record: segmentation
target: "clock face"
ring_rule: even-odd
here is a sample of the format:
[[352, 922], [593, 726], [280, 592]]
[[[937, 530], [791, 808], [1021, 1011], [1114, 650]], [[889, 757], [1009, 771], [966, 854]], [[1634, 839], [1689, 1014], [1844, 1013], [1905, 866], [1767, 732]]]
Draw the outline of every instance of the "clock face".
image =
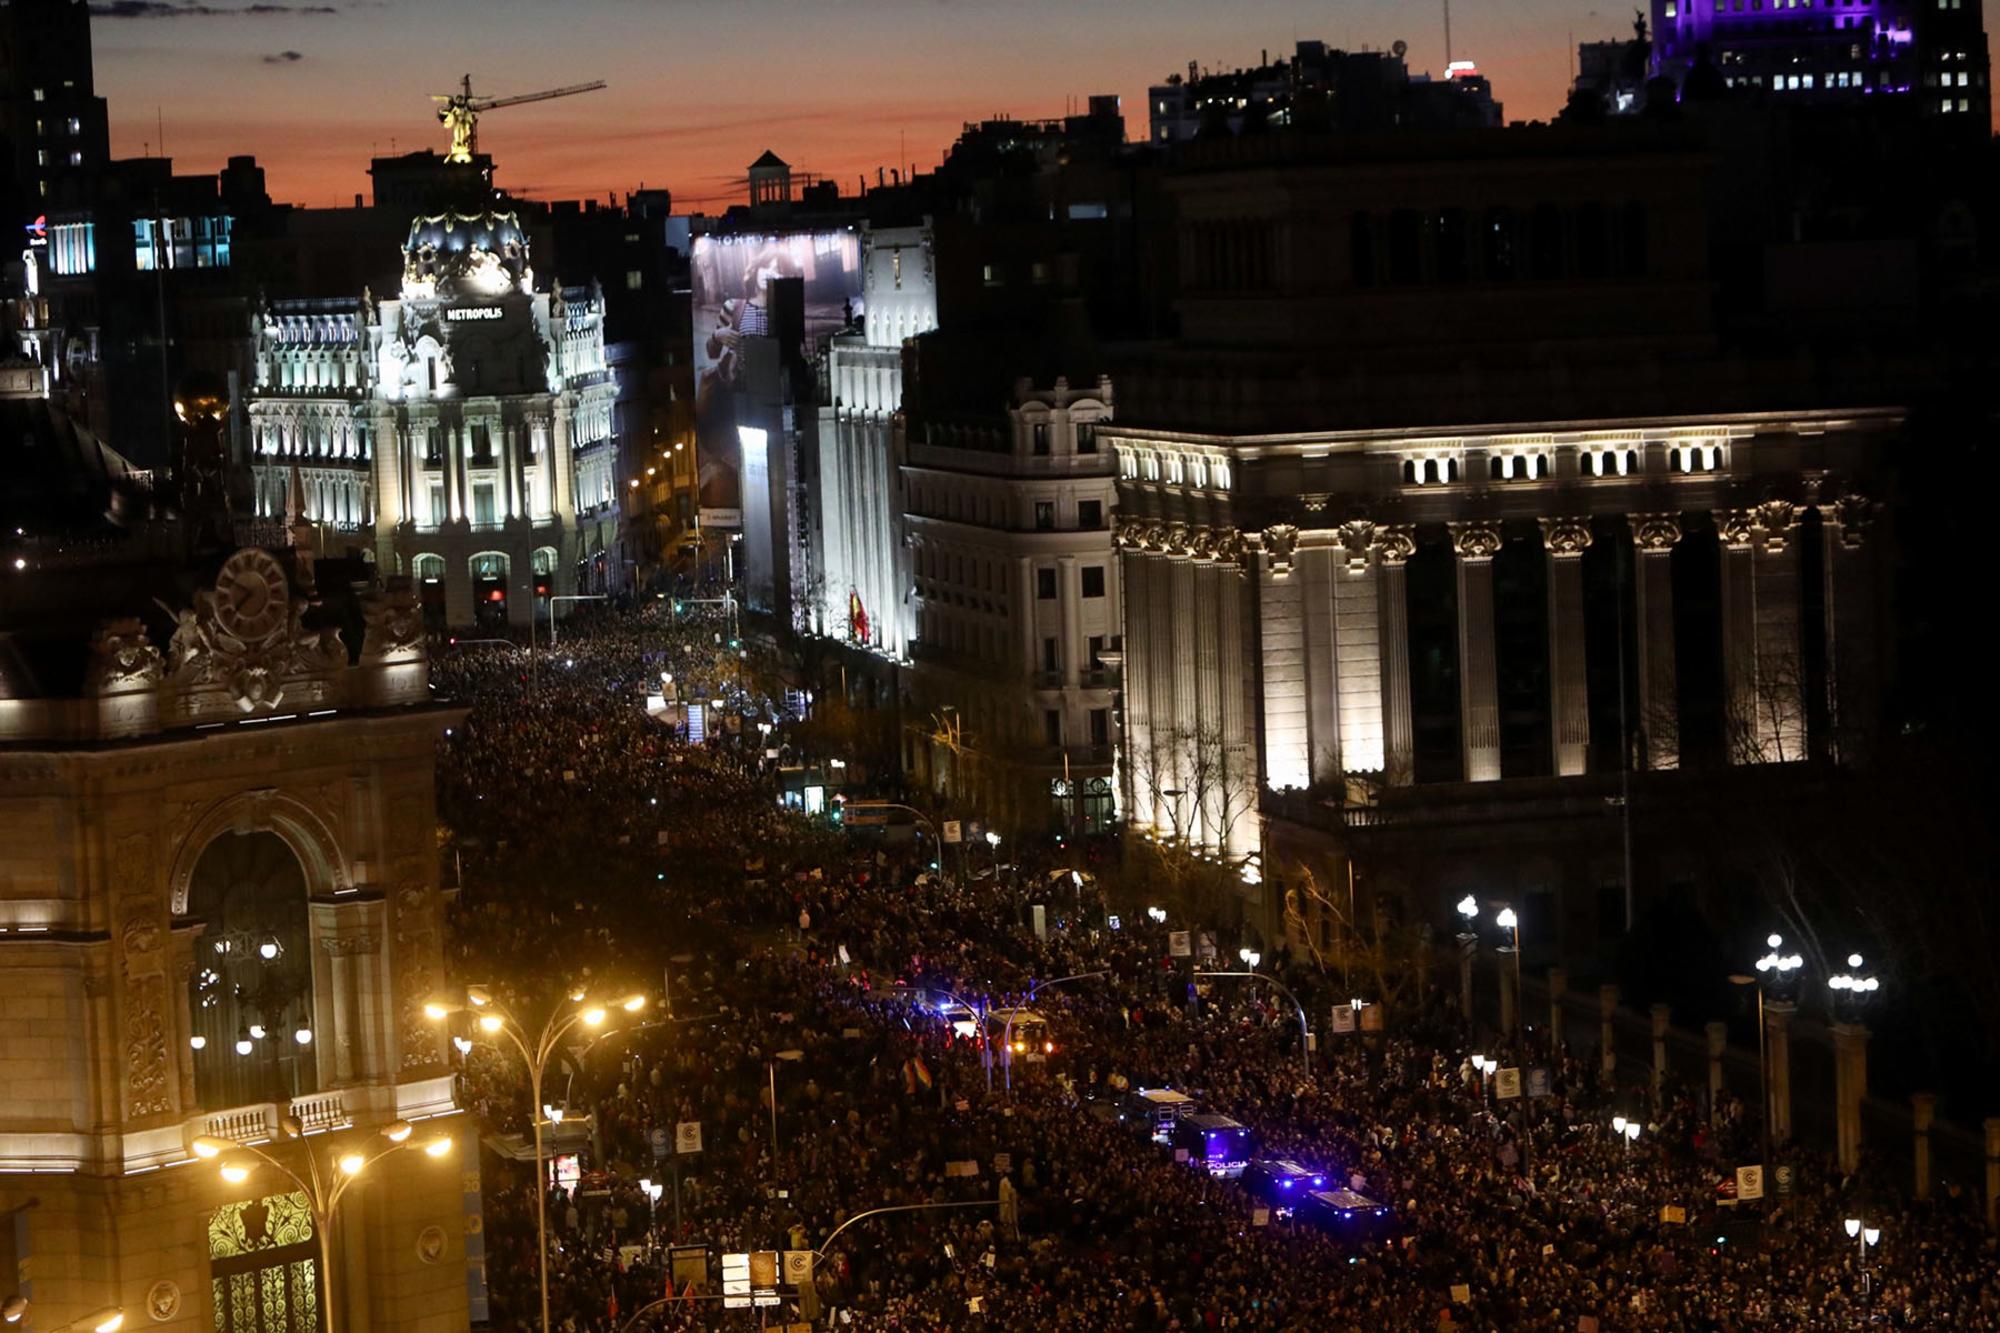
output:
[[245, 549], [231, 556], [224, 564], [217, 578], [215, 609], [216, 620], [225, 631], [245, 641], [265, 638], [285, 623], [289, 608], [289, 582], [282, 568], [270, 554], [260, 549]]

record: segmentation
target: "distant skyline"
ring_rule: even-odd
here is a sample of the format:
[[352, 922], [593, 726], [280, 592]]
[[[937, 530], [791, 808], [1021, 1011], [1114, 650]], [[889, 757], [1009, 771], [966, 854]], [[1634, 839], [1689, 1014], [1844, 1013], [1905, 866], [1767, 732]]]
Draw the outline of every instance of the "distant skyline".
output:
[[[1444, 73], [1442, 0], [1232, 0], [855, 0], [809, 5], [790, 0], [103, 0], [92, 5], [98, 92], [110, 100], [112, 151], [126, 157], [166, 150], [180, 172], [214, 172], [230, 154], [255, 154], [276, 200], [314, 206], [345, 204], [367, 190], [370, 157], [446, 145], [427, 93], [448, 91], [470, 70], [476, 93], [514, 94], [604, 78], [608, 90], [492, 112], [481, 121], [481, 147], [495, 158], [499, 185], [529, 198], [600, 198], [644, 185], [672, 189], [678, 210], [718, 209], [741, 199], [746, 165], [768, 147], [802, 172], [835, 179], [845, 193], [880, 168], [934, 166], [965, 123], [1003, 113], [1032, 119], [1059, 116], [1094, 92], [1120, 95], [1130, 136], [1145, 135], [1145, 89], [1195, 60], [1212, 69], [1247, 67], [1311, 38], [1351, 50], [1408, 41], [1411, 70]], [[1549, 119], [1563, 105], [1574, 43], [1630, 35], [1633, 7], [1601, 0], [1459, 0], [1452, 8], [1453, 56], [1478, 62], [1511, 120]]]

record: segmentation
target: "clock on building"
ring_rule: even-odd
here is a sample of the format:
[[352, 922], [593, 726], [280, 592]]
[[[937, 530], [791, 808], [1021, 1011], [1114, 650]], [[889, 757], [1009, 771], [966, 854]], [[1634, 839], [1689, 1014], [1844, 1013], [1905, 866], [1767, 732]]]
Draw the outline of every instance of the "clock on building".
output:
[[215, 621], [222, 630], [240, 640], [254, 642], [266, 638], [286, 623], [289, 611], [289, 581], [281, 565], [265, 550], [251, 548], [238, 551], [223, 564], [216, 582]]

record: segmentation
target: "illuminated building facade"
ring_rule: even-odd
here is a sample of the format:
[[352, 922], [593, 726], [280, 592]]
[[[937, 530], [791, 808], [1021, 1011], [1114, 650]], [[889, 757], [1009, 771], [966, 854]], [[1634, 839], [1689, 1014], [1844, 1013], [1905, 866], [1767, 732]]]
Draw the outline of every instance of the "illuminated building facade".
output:
[[617, 562], [618, 484], [612, 408], [617, 389], [605, 355], [602, 296], [595, 286], [537, 292], [522, 229], [511, 213], [445, 214], [411, 223], [399, 298], [271, 302], [255, 316], [255, 381], [250, 404], [250, 463], [256, 516], [280, 518], [296, 483], [329, 551], [349, 544], [372, 554], [381, 569], [413, 577], [435, 624], [526, 623], [531, 605], [578, 591], [601, 592], [622, 582]]
[[[320, 1284], [335, 1281], [344, 1329], [462, 1329], [484, 1307], [475, 1135], [457, 1108], [441, 1035], [421, 1010], [444, 972], [432, 765], [437, 736], [460, 712], [430, 703], [420, 610], [406, 586], [361, 600], [350, 632], [329, 627], [307, 552], [244, 548], [204, 562], [190, 606], [177, 559], [114, 567], [34, 562], [20, 575], [0, 645], [0, 997], [0, 1285], [29, 1299], [33, 1327], [52, 1328], [115, 1305], [129, 1328], [305, 1333], [317, 1327]], [[312, 1214], [273, 1167], [233, 1187], [193, 1151], [198, 1136], [258, 1145], [304, 1173], [303, 1156], [382, 1145], [378, 1130], [401, 1118], [453, 1137], [458, 1151], [442, 1162], [398, 1154], [367, 1169], [339, 1209], [333, 1273], [322, 1270]]]
[[1812, 104], [1908, 101], [1923, 117], [1941, 117], [1983, 140], [1989, 132], [1988, 44], [1983, 29], [1982, 0], [1855, 0], [1837, 7], [1804, 0], [1651, 0], [1654, 71], [1684, 88], [1696, 70], [1724, 87], [1766, 93], [1782, 101]]
[[902, 494], [896, 423], [903, 403], [904, 342], [937, 327], [937, 301], [932, 242], [929, 227], [873, 228], [863, 233], [863, 328], [842, 330], [826, 340], [818, 438], [817, 515], [819, 567], [808, 576], [816, 584], [809, 599], [815, 631], [898, 660], [906, 659], [913, 632], [909, 555], [902, 538]]

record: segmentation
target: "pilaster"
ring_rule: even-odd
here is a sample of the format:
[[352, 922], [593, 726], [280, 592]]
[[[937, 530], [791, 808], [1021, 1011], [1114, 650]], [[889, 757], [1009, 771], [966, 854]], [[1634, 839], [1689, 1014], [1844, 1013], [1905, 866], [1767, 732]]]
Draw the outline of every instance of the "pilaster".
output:
[[1414, 529], [1408, 525], [1382, 530], [1380, 544], [1380, 588], [1379, 615], [1382, 673], [1382, 729], [1385, 777], [1390, 784], [1407, 785], [1414, 781], [1414, 740], [1410, 678], [1407, 586], [1407, 561], [1415, 552]]
[[1378, 571], [1381, 550], [1374, 525], [1362, 519], [1344, 524], [1337, 532], [1341, 542], [1331, 574], [1340, 766], [1346, 774], [1379, 774], [1385, 768], [1381, 602]]
[[1310, 732], [1306, 700], [1304, 625], [1301, 606], [1301, 581], [1293, 566], [1298, 529], [1284, 524], [1263, 530], [1262, 555], [1258, 563], [1258, 618], [1262, 642], [1264, 784], [1273, 789], [1304, 788], [1311, 782]]
[[1477, 520], [1450, 524], [1457, 561], [1463, 777], [1466, 781], [1491, 781], [1501, 778], [1492, 562], [1502, 543], [1499, 523]]
[[1585, 654], [1582, 559], [1593, 538], [1587, 518], [1542, 518], [1540, 526], [1548, 561], [1547, 593], [1551, 700], [1552, 752], [1557, 776], [1581, 775], [1587, 771], [1590, 731]]
[[1872, 523], [1872, 505], [1864, 496], [1849, 494], [1819, 509], [1822, 521], [1826, 681], [1833, 756], [1845, 764], [1865, 759], [1873, 741], [1880, 707], [1875, 645], [1874, 553], [1866, 534]]
[[1334, 614], [1334, 551], [1326, 546], [1301, 547], [1296, 561], [1300, 584], [1311, 783], [1321, 788], [1338, 780], [1342, 769], [1338, 698], [1340, 684]]
[[1639, 720], [1647, 769], [1658, 771], [1679, 767], [1678, 698], [1671, 555], [1683, 532], [1678, 514], [1671, 513], [1632, 514], [1630, 521], [1637, 558], [1635, 585], [1637, 624]]

